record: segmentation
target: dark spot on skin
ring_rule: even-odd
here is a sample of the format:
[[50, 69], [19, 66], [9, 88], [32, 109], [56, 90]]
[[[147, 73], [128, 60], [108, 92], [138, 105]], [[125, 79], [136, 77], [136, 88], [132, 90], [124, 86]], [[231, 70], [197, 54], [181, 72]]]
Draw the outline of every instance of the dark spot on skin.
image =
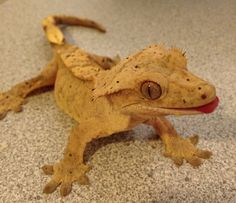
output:
[[94, 98], [92, 98], [91, 101], [94, 101]]
[[66, 58], [70, 57], [70, 54], [68, 54], [65, 56]]
[[170, 61], [171, 55], [169, 55], [166, 57], [166, 61], [169, 62]]
[[186, 103], [186, 101], [187, 100], [183, 99], [183, 103]]
[[103, 64], [105, 61], [104, 57], [102, 60]]
[[119, 81], [116, 81], [116, 83], [119, 83]]
[[153, 53], [156, 54], [155, 50]]
[[135, 68], [139, 68], [138, 64], [137, 66], [136, 64]]
[[10, 98], [8, 97], [10, 96], [6, 96], [6, 99]]
[[105, 86], [107, 84], [105, 83], [102, 85]]
[[208, 97], [204, 94], [202, 94], [201, 97], [202, 99], [206, 99]]
[[96, 89], [94, 88], [91, 90], [94, 91]]
[[185, 80], [190, 81], [190, 79], [188, 78]]
[[129, 57], [126, 57], [126, 59], [129, 59]]
[[69, 156], [72, 157], [72, 154], [70, 153], [69, 152]]
[[69, 171], [70, 174], [72, 174], [72, 171]]
[[107, 58], [108, 63], [109, 62], [110, 62], [114, 61], [110, 58]]
[[198, 90], [201, 90], [203, 88], [199, 87], [198, 86]]
[[28, 83], [30, 82], [25, 82], [26, 85], [30, 84]]
[[69, 85], [69, 88], [73, 87], [71, 86], [73, 85]]

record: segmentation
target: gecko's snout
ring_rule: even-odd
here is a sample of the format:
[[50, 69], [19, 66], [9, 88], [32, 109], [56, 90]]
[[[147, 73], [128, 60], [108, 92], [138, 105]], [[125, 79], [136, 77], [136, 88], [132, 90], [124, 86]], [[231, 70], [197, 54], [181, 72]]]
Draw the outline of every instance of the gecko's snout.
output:
[[214, 86], [210, 84], [208, 84], [204, 86], [200, 86], [198, 87], [198, 91], [200, 91], [201, 95], [201, 99], [204, 100], [206, 100], [208, 102], [213, 101], [216, 97], [216, 90]]

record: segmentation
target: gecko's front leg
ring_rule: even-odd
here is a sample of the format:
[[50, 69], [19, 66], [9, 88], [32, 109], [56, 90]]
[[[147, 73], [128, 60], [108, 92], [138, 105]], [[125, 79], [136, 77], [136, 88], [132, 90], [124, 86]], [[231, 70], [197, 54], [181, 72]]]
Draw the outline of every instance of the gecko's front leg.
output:
[[95, 120], [90, 121], [82, 122], [72, 129], [68, 141], [67, 146], [65, 150], [63, 159], [57, 163], [53, 165], [47, 165], [43, 166], [43, 170], [46, 175], [52, 175], [52, 178], [44, 188], [44, 193], [53, 193], [60, 184], [60, 192], [62, 196], [68, 195], [71, 191], [72, 187], [72, 183], [76, 181], [83, 185], [90, 183], [86, 175], [85, 175], [87, 171], [91, 168], [84, 164], [83, 156], [86, 145], [88, 143], [93, 139], [95, 139], [100, 136], [108, 136], [104, 130], [100, 130], [97, 126], [102, 126], [102, 122], [94, 123], [97, 121]]
[[176, 131], [169, 121], [163, 117], [159, 117], [148, 121], [148, 124], [153, 126], [158, 134], [161, 138], [165, 145], [165, 151], [164, 155], [171, 158], [174, 162], [174, 163], [178, 165], [182, 165], [183, 161], [184, 160], [185, 160], [193, 166], [196, 167], [202, 164], [201, 158], [204, 159], [209, 159], [212, 154], [210, 151], [206, 150], [202, 150], [197, 148], [196, 145], [198, 141], [198, 136], [196, 135], [191, 136], [193, 137], [185, 138], [181, 137]]

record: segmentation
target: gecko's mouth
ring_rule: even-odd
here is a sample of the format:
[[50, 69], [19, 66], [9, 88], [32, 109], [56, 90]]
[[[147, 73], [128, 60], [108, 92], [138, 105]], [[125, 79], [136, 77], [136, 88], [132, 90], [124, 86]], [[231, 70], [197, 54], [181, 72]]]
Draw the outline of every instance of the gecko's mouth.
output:
[[171, 113], [171, 110], [173, 114], [177, 114], [181, 115], [186, 114], [195, 114], [208, 113], [212, 113], [217, 107], [219, 103], [219, 98], [216, 96], [214, 100], [209, 103], [198, 107], [188, 108], [174, 108], [164, 109], [166, 108], [162, 109], [167, 112], [170, 111]]
[[154, 107], [150, 106], [142, 105], [138, 103], [134, 103], [123, 107], [124, 108], [126, 113], [135, 114], [133, 113], [137, 114], [150, 117], [150, 116], [169, 115], [190, 115], [206, 113], [212, 113], [217, 107], [219, 103], [219, 98], [215, 96], [214, 100], [213, 100], [207, 104], [198, 107], [186, 108], [172, 108]]
[[212, 113], [217, 107], [219, 103], [219, 99], [216, 95], [216, 98], [211, 102], [205, 105], [198, 107], [186, 109], [184, 110], [192, 110], [204, 113]]
[[157, 111], [159, 114], [166, 115], [190, 115], [206, 113], [212, 113], [217, 107], [219, 103], [219, 98], [217, 97], [215, 97], [215, 99], [207, 104], [198, 107], [186, 108], [157, 108], [155, 111], [153, 108], [153, 112]]

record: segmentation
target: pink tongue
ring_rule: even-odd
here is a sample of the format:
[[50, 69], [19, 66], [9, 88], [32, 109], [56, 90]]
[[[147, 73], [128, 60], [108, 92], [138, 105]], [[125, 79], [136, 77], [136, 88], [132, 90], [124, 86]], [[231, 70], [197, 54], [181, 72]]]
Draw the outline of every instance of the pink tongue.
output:
[[200, 107], [192, 108], [195, 110], [205, 113], [210, 113], [214, 111], [218, 105], [219, 103], [219, 99], [217, 96], [214, 101], [213, 101], [208, 104], [204, 105]]

